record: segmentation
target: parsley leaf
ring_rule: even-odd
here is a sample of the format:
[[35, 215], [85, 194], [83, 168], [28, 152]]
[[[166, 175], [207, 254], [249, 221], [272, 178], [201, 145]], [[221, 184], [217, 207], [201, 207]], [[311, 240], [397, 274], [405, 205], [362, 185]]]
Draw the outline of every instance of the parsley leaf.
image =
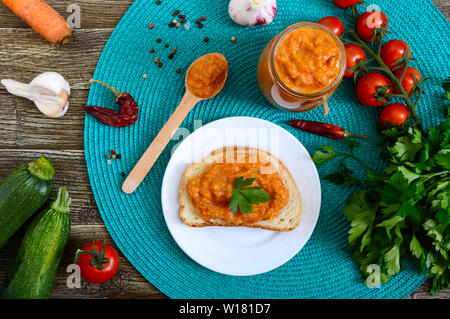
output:
[[[375, 218], [375, 215], [376, 211], [374, 210], [367, 210], [355, 215], [354, 218], [351, 223], [351, 227], [349, 231], [349, 236], [348, 240], [350, 245], [353, 245], [356, 241], [358, 239], [363, 236], [365, 232], [370, 226]], [[367, 242], [367, 239], [364, 240]]]
[[404, 177], [408, 180], [408, 183], [412, 183], [412, 182], [420, 177], [419, 175], [413, 172], [407, 168], [403, 166], [401, 166], [397, 168], [398, 171], [402, 173]]
[[419, 259], [420, 259], [423, 253], [423, 249], [415, 235], [414, 233], [412, 236], [412, 238], [410, 244], [410, 248], [412, 255]]
[[410, 138], [411, 137], [405, 136], [401, 136], [403, 137], [398, 138], [398, 140], [393, 147], [389, 148], [396, 156], [394, 157], [400, 161], [414, 161], [415, 157], [418, 152], [422, 147], [422, 144], [417, 143], [413, 143]]
[[437, 211], [436, 217], [440, 223], [441, 223], [443, 227], [447, 227], [450, 223], [450, 213], [448, 209], [446, 210], [441, 208], [438, 212]]
[[434, 160], [435, 160], [437, 164], [448, 170], [450, 170], [450, 147], [449, 149], [445, 149], [441, 150], [434, 156]]
[[248, 186], [250, 186], [255, 180], [255, 178], [251, 178], [245, 179], [242, 177], [240, 177], [235, 180], [235, 188], [242, 188]]
[[381, 224], [376, 225], [376, 227], [384, 227], [389, 238], [391, 238], [391, 236], [390, 232], [393, 227], [402, 222], [403, 222], [404, 218], [400, 216], [395, 216], [391, 218], [380, 223]]
[[321, 150], [315, 152], [312, 158], [314, 162], [318, 165], [321, 165], [330, 160], [334, 158], [339, 156], [339, 154], [333, 149], [332, 145], [327, 145], [329, 146], [323, 146]]
[[271, 199], [269, 195], [264, 191], [262, 187], [247, 187], [252, 185], [255, 180], [255, 178], [244, 179], [244, 177], [238, 177], [235, 181], [233, 192], [229, 206], [229, 207], [233, 213], [237, 213], [238, 207], [242, 214], [251, 213], [253, 212], [253, 204], [257, 204], [269, 202]]
[[346, 140], [343, 141], [343, 143], [352, 151], [354, 150], [352, 149], [358, 148], [360, 145], [360, 143], [354, 140], [348, 139]]
[[401, 268], [400, 267], [400, 249], [398, 245], [394, 245], [384, 256], [384, 259], [386, 263], [388, 275], [392, 276], [399, 272]]
[[356, 179], [353, 175], [353, 172], [344, 165], [343, 166], [342, 170], [336, 173], [334, 173], [324, 177], [324, 179], [336, 185], [345, 185], [349, 186], [356, 185], [361, 185], [361, 182]]

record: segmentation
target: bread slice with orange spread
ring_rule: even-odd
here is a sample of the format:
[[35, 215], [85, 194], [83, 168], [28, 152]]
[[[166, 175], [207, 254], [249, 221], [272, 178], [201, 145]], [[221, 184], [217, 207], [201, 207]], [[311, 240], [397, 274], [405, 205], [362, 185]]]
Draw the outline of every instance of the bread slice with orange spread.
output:
[[[179, 215], [182, 221], [189, 227], [222, 226], [228, 227], [235, 226], [242, 226], [256, 228], [260, 228], [273, 231], [292, 231], [299, 225], [302, 211], [302, 201], [296, 184], [290, 173], [280, 160], [271, 154], [265, 151], [253, 148], [239, 147], [227, 147], [214, 151], [199, 163], [193, 163], [187, 168], [180, 184], [179, 193], [180, 210]], [[212, 163], [227, 163], [243, 156], [258, 156], [258, 159], [265, 163], [278, 174], [289, 194], [287, 203], [279, 212], [270, 218], [257, 221], [251, 224], [245, 223], [231, 223], [222, 218], [217, 218], [206, 220], [198, 213], [189, 195], [188, 188], [189, 181], [193, 178], [203, 174]], [[234, 155], [230, 159], [230, 153]]]

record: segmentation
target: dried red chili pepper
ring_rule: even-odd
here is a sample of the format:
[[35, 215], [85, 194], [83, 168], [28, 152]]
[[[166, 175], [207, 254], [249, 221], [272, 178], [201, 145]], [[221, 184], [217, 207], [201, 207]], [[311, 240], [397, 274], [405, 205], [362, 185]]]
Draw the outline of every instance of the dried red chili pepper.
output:
[[369, 138], [366, 136], [352, 134], [340, 127], [335, 125], [324, 123], [311, 121], [299, 120], [294, 120], [289, 122], [291, 126], [299, 129], [305, 131], [319, 135], [330, 138], [337, 139], [352, 137], [365, 138]]
[[96, 82], [102, 84], [109, 88], [116, 96], [116, 101], [120, 107], [120, 112], [118, 112], [108, 108], [96, 106], [89, 106], [83, 105], [84, 109], [90, 114], [95, 117], [101, 122], [108, 125], [116, 127], [126, 127], [131, 125], [135, 123], [138, 117], [139, 109], [138, 105], [129, 93], [125, 92], [118, 92], [115, 88], [108, 85], [103, 82], [97, 80], [91, 79], [89, 83]]

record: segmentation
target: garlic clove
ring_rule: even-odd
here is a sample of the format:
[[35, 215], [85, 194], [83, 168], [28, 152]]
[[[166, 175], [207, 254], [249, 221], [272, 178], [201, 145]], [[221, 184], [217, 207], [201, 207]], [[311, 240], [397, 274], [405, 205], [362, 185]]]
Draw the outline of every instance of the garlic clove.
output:
[[63, 116], [67, 112], [69, 103], [68, 104], [69, 95], [66, 90], [62, 89], [58, 97], [58, 103], [50, 103], [40, 100], [35, 100], [34, 102], [36, 106], [42, 113], [51, 118], [58, 118]]
[[247, 26], [266, 25], [271, 23], [274, 19], [277, 13], [277, 4], [276, 0], [231, 0], [229, 4], [228, 11], [230, 16], [233, 21], [241, 25]]
[[47, 92], [47, 94], [43, 93], [39, 95], [38, 93], [34, 91], [30, 88], [29, 84], [26, 84], [12, 80], [5, 79], [0, 82], [6, 87], [8, 92], [14, 95], [26, 98], [32, 100], [36, 100], [34, 99], [40, 98], [49, 103], [57, 103], [57, 100], [51, 92]]
[[44, 95], [48, 92], [52, 92], [52, 94], [57, 98], [57, 103], [49, 103], [42, 99], [35, 99], [34, 101], [39, 110], [43, 113], [49, 117], [56, 118], [63, 116], [67, 112], [69, 103], [68, 104], [68, 100], [70, 95], [70, 86], [68, 82], [58, 73], [54, 72], [46, 72], [33, 79], [29, 84], [32, 89], [37, 91]]
[[35, 103], [35, 104], [42, 113], [49, 117], [55, 118], [63, 116], [67, 111], [69, 105], [68, 101], [70, 94], [70, 85], [59, 73], [53, 72], [46, 72], [34, 78], [29, 84], [26, 84], [12, 80], [6, 79], [2, 80], [1, 82], [11, 94], [29, 99]]
[[44, 91], [48, 90], [59, 96], [61, 90], [64, 89], [70, 96], [70, 87], [69, 83], [65, 80], [63, 76], [58, 73], [54, 72], [46, 72], [39, 75], [32, 80], [29, 85], [32, 87], [45, 90]]

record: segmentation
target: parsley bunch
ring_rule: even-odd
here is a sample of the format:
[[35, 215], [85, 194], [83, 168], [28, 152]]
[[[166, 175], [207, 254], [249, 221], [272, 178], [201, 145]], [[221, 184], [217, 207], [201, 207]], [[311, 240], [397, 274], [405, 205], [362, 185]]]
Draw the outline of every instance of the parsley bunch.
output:
[[355, 159], [363, 163], [352, 151], [360, 145], [354, 141], [348, 141], [344, 144], [349, 148], [349, 153], [337, 153], [330, 144], [314, 154], [313, 159], [316, 164], [320, 165], [334, 158], [341, 158], [341, 170], [325, 178], [336, 185], [363, 185], [361, 189], [350, 196], [344, 209], [344, 213], [351, 223], [348, 237], [349, 249], [360, 266], [360, 271], [364, 277], [368, 277], [368, 266], [374, 264], [381, 268], [380, 281], [384, 283], [401, 271], [401, 257], [406, 256], [417, 260], [420, 270], [432, 279], [432, 295], [448, 287], [450, 280], [450, 261], [449, 257], [450, 243], [450, 120], [446, 120], [436, 127], [431, 127], [425, 137], [421, 131], [411, 127], [407, 128], [394, 127], [382, 131], [383, 156], [390, 162], [384, 173], [378, 173], [366, 163], [371, 172], [367, 176], [366, 181], [359, 181], [345, 165], [346, 159]]
[[[442, 289], [448, 287], [450, 280], [450, 264], [449, 260], [450, 242], [449, 228], [450, 218], [450, 120], [446, 120], [438, 126], [424, 130], [416, 109], [423, 94], [422, 84], [427, 78], [420, 80], [414, 76], [414, 86], [408, 93], [405, 89], [403, 81], [412, 60], [409, 47], [405, 52], [404, 56], [396, 61], [397, 67], [391, 70], [381, 56], [387, 24], [374, 29], [370, 45], [361, 39], [356, 27], [359, 16], [357, 4], [350, 7], [355, 20], [355, 29], [346, 30], [341, 36], [343, 43], [357, 45], [365, 51], [369, 59], [361, 62], [349, 71], [355, 71], [355, 79], [363, 72], [379, 71], [390, 80], [392, 85], [385, 87], [378, 87], [374, 97], [382, 101], [390, 101], [394, 98], [403, 100], [410, 113], [409, 120], [401, 126], [394, 126], [383, 130], [379, 145], [382, 147], [382, 156], [390, 163], [384, 172], [378, 172], [354, 154], [354, 150], [360, 145], [356, 142], [348, 141], [344, 142], [349, 149], [349, 153], [338, 153], [331, 146], [325, 146], [314, 154], [313, 159], [318, 166], [337, 157], [341, 159], [339, 171], [324, 178], [334, 184], [362, 186], [362, 188], [350, 196], [344, 209], [344, 213], [351, 222], [348, 241], [350, 250], [360, 265], [361, 272], [366, 278], [375, 265], [379, 266], [381, 274], [379, 280], [384, 282], [401, 271], [401, 257], [407, 256], [417, 260], [420, 270], [428, 275], [432, 280], [432, 293], [436, 294]], [[347, 160], [356, 160], [370, 170], [365, 181], [358, 180], [346, 165]], [[450, 77], [443, 84], [447, 100], [450, 100]], [[450, 108], [447, 104], [445, 108], [446, 118], [450, 118]], [[399, 92], [388, 93], [390, 87]], [[396, 69], [404, 71], [398, 74]]]

